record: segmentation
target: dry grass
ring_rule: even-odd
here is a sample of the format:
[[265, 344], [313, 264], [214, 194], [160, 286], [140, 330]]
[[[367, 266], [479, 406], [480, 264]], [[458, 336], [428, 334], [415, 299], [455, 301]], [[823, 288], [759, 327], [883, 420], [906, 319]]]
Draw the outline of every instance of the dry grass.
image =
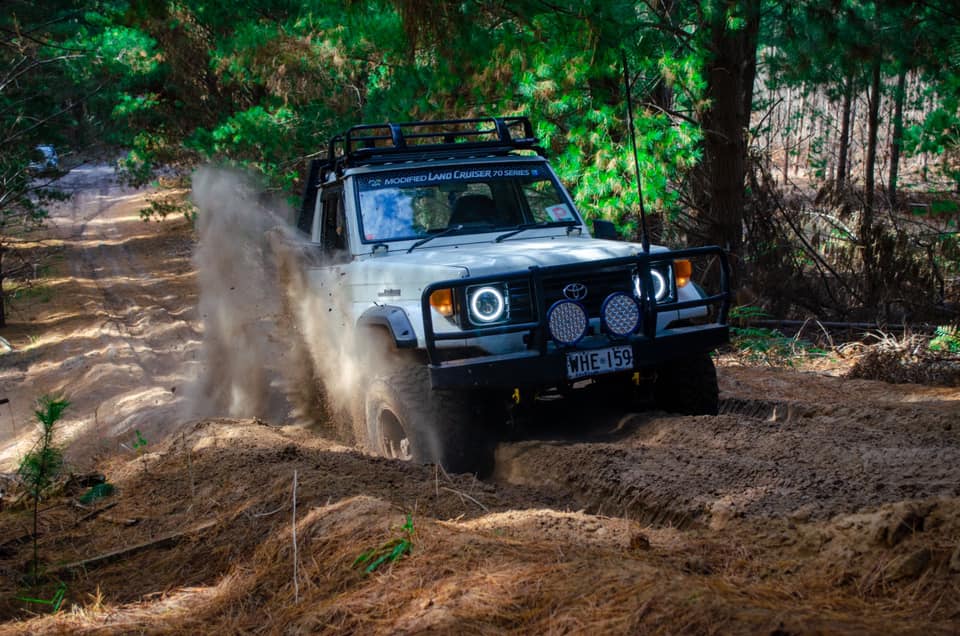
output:
[[868, 379], [900, 384], [922, 384], [936, 386], [960, 386], [960, 354], [930, 350], [928, 337], [908, 333], [899, 338], [893, 335], [879, 332], [871, 335], [876, 342], [866, 348], [859, 356], [848, 374], [850, 378]]
[[[493, 492], [475, 490], [469, 478], [444, 478], [449, 491], [469, 492], [492, 511], [488, 513], [437, 486], [435, 471], [308, 446], [292, 451], [275, 430], [255, 424], [233, 425], [225, 421], [201, 424], [160, 451], [145, 475], [138, 464], [113, 465], [122, 499], [112, 513], [144, 519], [133, 529], [90, 523], [65, 529], [67, 516], [49, 516], [48, 547], [60, 546], [63, 559], [100, 552], [207, 519], [216, 523], [171, 546], [146, 551], [90, 571], [70, 582], [69, 607], [59, 615], [31, 618], [7, 604], [4, 633], [458, 633], [465, 634], [544, 633], [770, 633], [779, 628], [792, 632], [851, 633], [951, 633], [959, 620], [960, 584], [948, 564], [960, 526], [960, 500], [931, 501], [808, 524], [777, 519], [738, 520], [720, 530], [643, 527], [629, 520], [529, 507]], [[353, 565], [358, 553], [397, 537], [407, 513], [414, 514], [413, 553], [369, 575]], [[295, 465], [301, 474], [297, 536], [299, 602], [295, 601], [289, 482]], [[187, 448], [198, 448], [192, 463], [212, 486], [191, 499], [185, 472]], [[901, 577], [896, 564], [920, 550], [929, 552], [929, 563], [918, 574]], [[379, 491], [380, 495], [352, 494], [337, 479], [353, 480], [356, 493]], [[897, 531], [904, 519], [914, 519], [910, 532]], [[230, 441], [234, 446], [220, 447], [210, 439]], [[415, 506], [403, 503], [416, 493]]]

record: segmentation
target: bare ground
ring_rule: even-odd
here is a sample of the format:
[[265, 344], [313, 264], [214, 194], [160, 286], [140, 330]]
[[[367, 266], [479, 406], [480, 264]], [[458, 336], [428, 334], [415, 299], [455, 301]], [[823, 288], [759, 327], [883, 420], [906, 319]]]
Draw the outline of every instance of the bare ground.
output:
[[[0, 518], [0, 612], [2, 633], [252, 632], [389, 633], [956, 633], [960, 628], [960, 389], [844, 379], [847, 360], [789, 370], [742, 366], [727, 358], [719, 362], [724, 413], [717, 417], [679, 417], [659, 412], [619, 413], [587, 402], [547, 405], [523, 437], [498, 447], [496, 474], [488, 481], [370, 457], [282, 421], [185, 418], [184, 394], [195, 379], [202, 328], [198, 319], [189, 227], [181, 220], [145, 225], [135, 216], [143, 195], [114, 185], [105, 169], [91, 166], [69, 177], [78, 195], [55, 213], [63, 257], [45, 281], [52, 294], [19, 307], [4, 335], [18, 350], [0, 358], [0, 395], [11, 398], [12, 418], [0, 411], [6, 439], [0, 449], [0, 470], [12, 471], [26, 447], [31, 404], [42, 393], [66, 391], [72, 403], [66, 423], [70, 465], [76, 472], [99, 470], [118, 488], [116, 494], [85, 511], [72, 505], [77, 487], [47, 501], [41, 517], [40, 553], [47, 567], [47, 584], [33, 590], [25, 585], [30, 515], [7, 496]], [[411, 554], [369, 575], [352, 563], [360, 553], [400, 537], [407, 514], [415, 527]], [[64, 610], [52, 617], [45, 606], [16, 597], [51, 598], [59, 580], [67, 584]], [[136, 429], [149, 441], [145, 448], [131, 449]], [[294, 473], [296, 477], [296, 544], [292, 538]]]

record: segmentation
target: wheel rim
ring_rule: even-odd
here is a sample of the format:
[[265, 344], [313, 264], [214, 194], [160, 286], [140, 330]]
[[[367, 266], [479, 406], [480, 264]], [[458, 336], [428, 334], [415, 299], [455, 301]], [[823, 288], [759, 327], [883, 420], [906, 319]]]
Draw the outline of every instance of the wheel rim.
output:
[[409, 461], [413, 459], [409, 439], [400, 421], [393, 412], [387, 409], [381, 409], [378, 418], [378, 428], [380, 432], [380, 443], [382, 452], [385, 457]]

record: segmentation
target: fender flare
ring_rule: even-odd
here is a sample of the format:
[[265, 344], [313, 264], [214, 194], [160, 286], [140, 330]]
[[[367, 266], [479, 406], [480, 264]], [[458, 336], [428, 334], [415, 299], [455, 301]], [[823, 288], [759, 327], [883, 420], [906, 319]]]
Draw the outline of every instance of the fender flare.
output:
[[416, 333], [406, 313], [402, 308], [391, 305], [379, 305], [367, 309], [360, 317], [357, 323], [358, 327], [375, 326], [386, 328], [392, 337], [398, 349], [404, 349], [417, 348], [418, 343]]

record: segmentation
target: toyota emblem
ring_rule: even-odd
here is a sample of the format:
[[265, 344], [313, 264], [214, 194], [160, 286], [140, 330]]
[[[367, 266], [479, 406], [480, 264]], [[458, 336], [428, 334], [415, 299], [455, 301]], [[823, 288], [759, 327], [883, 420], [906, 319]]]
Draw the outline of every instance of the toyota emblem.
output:
[[563, 294], [567, 299], [575, 301], [580, 301], [586, 298], [588, 291], [586, 285], [579, 283], [567, 284], [563, 289]]

